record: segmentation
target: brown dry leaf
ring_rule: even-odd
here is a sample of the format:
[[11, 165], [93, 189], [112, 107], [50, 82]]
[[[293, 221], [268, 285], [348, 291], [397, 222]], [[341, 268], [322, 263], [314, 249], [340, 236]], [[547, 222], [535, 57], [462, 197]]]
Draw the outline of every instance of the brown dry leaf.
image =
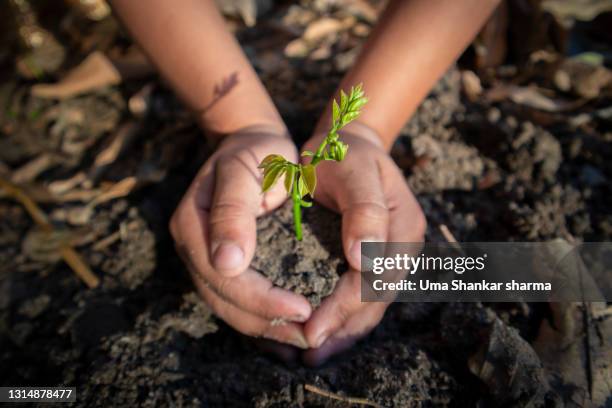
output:
[[342, 21], [329, 17], [323, 17], [310, 23], [307, 27], [302, 37], [305, 41], [316, 41], [320, 39], [336, 33], [347, 27]]
[[53, 194], [58, 195], [64, 194], [72, 190], [78, 186], [86, 180], [86, 176], [84, 172], [79, 172], [74, 175], [66, 179], [58, 180], [49, 183], [48, 188], [49, 192]]
[[[586, 325], [584, 321], [585, 315], [580, 304], [575, 302], [567, 303], [551, 303], [550, 308], [552, 316], [552, 321], [544, 320], [533, 346], [540, 357], [551, 381], [560, 394], [564, 396], [567, 403], [578, 404], [575, 406], [605, 406], [605, 402], [612, 391], [610, 387], [612, 376], [609, 365], [612, 360], [612, 348], [608, 342], [612, 335], [612, 321], [608, 319]], [[586, 306], [600, 310], [606, 306], [602, 303], [586, 304]], [[588, 345], [585, 345], [586, 330], [590, 332]], [[585, 347], [589, 347], [590, 358]]]
[[57, 163], [55, 156], [49, 153], [42, 153], [16, 170], [12, 172], [11, 181], [17, 184], [21, 184], [33, 181], [36, 177], [53, 166]]
[[462, 89], [468, 100], [472, 101], [476, 101], [481, 94], [483, 90], [480, 79], [474, 72], [469, 70], [461, 71], [461, 79]]
[[284, 54], [289, 58], [302, 58], [309, 54], [311, 48], [309, 46], [301, 37], [292, 41], [287, 44], [284, 50]]
[[130, 111], [136, 118], [143, 119], [150, 110], [151, 106], [151, 98], [156, 84], [153, 82], [147, 84], [137, 92], [129, 98], [128, 105]]
[[111, 137], [107, 146], [95, 157], [93, 165], [89, 171], [88, 178], [94, 181], [98, 179], [109, 165], [115, 162], [120, 155], [130, 146], [141, 128], [141, 123], [131, 122], [121, 126]]
[[510, 99], [515, 103], [523, 106], [548, 112], [559, 112], [574, 109], [584, 103], [583, 101], [569, 101], [557, 99], [553, 99], [543, 94], [538, 88], [531, 86], [526, 87], [499, 85], [488, 90], [485, 94], [486, 99], [491, 102], [496, 102], [506, 99]]
[[110, 60], [101, 52], [96, 51], [88, 56], [82, 63], [72, 70], [61, 80], [57, 83], [53, 84], [37, 84], [32, 87], [31, 92], [34, 96], [45, 98], [65, 99], [80, 94], [104, 87], [118, 84], [121, 80], [120, 73]]
[[368, 1], [364, 0], [348, 0], [345, 6], [349, 13], [358, 18], [366, 21], [371, 24], [375, 23], [381, 10], [381, 7], [377, 8], [371, 5]]
[[247, 27], [251, 27], [255, 25], [257, 17], [269, 11], [272, 5], [272, 0], [215, 0], [216, 4], [224, 15], [236, 18], [241, 18]]
[[[612, 321], [607, 320], [594, 324], [589, 316], [594, 314], [590, 310], [602, 310], [607, 306], [603, 301], [586, 303], [578, 302], [559, 302], [549, 303], [551, 318], [543, 321], [533, 346], [542, 361], [551, 382], [559, 393], [565, 398], [567, 403], [572, 402], [581, 406], [604, 406], [606, 398], [610, 395], [610, 381], [612, 374], [607, 366], [612, 357], [612, 347], [603, 340], [612, 338]], [[550, 273], [570, 277], [571, 282], [578, 280], [569, 276], [581, 272], [581, 288], [587, 299], [604, 298], [578, 252], [574, 251], [574, 246], [561, 238], [550, 242], [543, 257], [549, 259], [552, 269], [545, 266], [545, 259], [539, 260], [540, 266], [535, 269], [540, 273]], [[567, 288], [564, 297], [580, 299], [581, 293], [568, 294], [575, 288]], [[544, 276], [545, 281], [551, 279]]]
[[565, 75], [569, 83], [560, 85], [567, 85], [565, 91], [571, 90], [576, 96], [588, 99], [592, 99], [596, 98], [600, 95], [602, 90], [612, 84], [612, 72], [605, 67], [586, 63], [578, 60], [570, 59], [566, 59], [562, 64], [554, 77], [557, 81]]
[[530, 345], [519, 334], [517, 330], [506, 325], [497, 317], [488, 330], [487, 335], [476, 354], [470, 357], [468, 364], [469, 370], [486, 384], [492, 396], [498, 401], [503, 402], [509, 406], [544, 406], [543, 402], [555, 397], [551, 391], [540, 361], [537, 355]]
[[104, 0], [67, 0], [69, 4], [76, 8], [89, 19], [96, 21], [102, 20], [111, 14], [111, 10], [109, 4]]
[[112, 183], [110, 186], [103, 188], [101, 192], [98, 190], [95, 191], [91, 190], [87, 192], [96, 194], [94, 198], [85, 205], [80, 207], [71, 208], [67, 214], [67, 221], [73, 225], [86, 225], [91, 219], [93, 217], [95, 208], [100, 204], [119, 198], [127, 196], [136, 186], [139, 180], [135, 177], [128, 177], [116, 183]]
[[132, 177], [127, 177], [118, 182], [113, 184], [109, 187], [104, 189], [104, 191], [89, 204], [95, 206], [103, 203], [108, 201], [127, 196], [136, 186], [139, 180], [135, 177], [131, 176]]
[[564, 0], [544, 0], [541, 5], [542, 9], [550, 13], [555, 16], [557, 20], [565, 25], [572, 25], [574, 20], [585, 21], [590, 21], [599, 15], [606, 12], [612, 11], [612, 2], [608, 0], [574, 0], [570, 1]]

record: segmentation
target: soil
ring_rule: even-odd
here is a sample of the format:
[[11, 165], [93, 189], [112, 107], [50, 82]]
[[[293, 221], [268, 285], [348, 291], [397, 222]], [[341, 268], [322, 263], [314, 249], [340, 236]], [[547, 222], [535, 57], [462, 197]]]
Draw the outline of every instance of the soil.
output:
[[341, 220], [339, 215], [317, 205], [302, 210], [303, 240], [298, 242], [295, 237], [293, 221], [292, 205], [289, 200], [282, 207], [270, 214], [259, 219], [257, 225], [257, 247], [251, 266], [267, 277], [276, 285], [303, 295], [316, 307], [326, 297], [331, 294], [341, 274], [348, 268], [342, 252], [341, 229]]
[[[62, 101], [43, 100], [29, 95], [34, 80], [24, 79], [4, 52], [0, 54], [0, 174], [9, 176], [46, 152], [53, 163], [21, 184], [50, 217], [60, 240], [69, 239], [101, 280], [100, 286], [90, 291], [52, 251], [23, 208], [0, 194], [0, 385], [64, 385], [77, 387], [77, 406], [254, 406], [258, 407], [347, 406], [341, 402], [304, 390], [305, 383], [346, 396], [364, 398], [387, 407], [490, 406], [609, 406], [611, 399], [606, 379], [610, 372], [609, 319], [592, 320], [586, 328], [597, 351], [589, 370], [584, 353], [569, 361], [562, 350], [551, 356], [550, 340], [540, 334], [543, 327], [561, 336], [554, 323], [555, 307], [544, 304], [465, 304], [407, 303], [391, 305], [380, 325], [354, 347], [318, 368], [281, 362], [257, 349], [252, 339], [241, 335], [216, 318], [195, 293], [188, 272], [176, 254], [166, 225], [190, 181], [211, 152], [193, 120], [159, 78], [139, 78]], [[460, 70], [453, 67], [441, 80], [402, 131], [392, 153], [428, 218], [427, 240], [443, 241], [439, 226], [444, 223], [459, 241], [521, 241], [563, 238], [590, 241], [612, 241], [612, 137], [608, 110], [612, 99], [609, 88], [563, 112], [544, 112], [515, 102], [509, 97], [468, 99], [462, 93]], [[322, 8], [319, 1], [275, 6], [252, 28], [236, 28], [237, 34], [298, 143], [307, 138], [315, 120], [352, 60], [369, 26], [359, 19], [360, 28], [339, 33], [313, 45], [317, 57], [285, 57], [287, 43], [311, 20], [343, 11]], [[328, 294], [346, 266], [341, 254], [339, 218], [317, 205], [304, 211], [305, 241], [296, 242], [288, 206], [258, 221], [258, 249], [253, 265], [277, 284], [303, 294], [315, 305]], [[103, 202], [87, 213], [82, 199], [65, 202], [48, 193], [47, 187], [91, 170], [91, 163], [126, 123], [137, 130], [127, 149], [90, 181], [96, 187], [111, 185], [136, 174], [140, 184], [126, 196]], [[96, 23], [72, 18], [65, 20], [58, 37], [70, 53], [65, 69], [79, 62], [89, 50], [118, 51], [130, 43], [111, 17]], [[536, 84], [554, 95], [575, 103], [579, 97], [556, 89], [541, 72], [522, 72], [503, 67], [481, 75], [485, 91], [499, 83]], [[152, 84], [148, 115], [141, 117], [130, 112], [130, 97]], [[43, 79], [51, 81], [62, 76], [62, 70]], [[572, 344], [583, 345], [583, 330]], [[571, 367], [570, 377], [556, 366]], [[585, 383], [590, 369], [593, 384]]]

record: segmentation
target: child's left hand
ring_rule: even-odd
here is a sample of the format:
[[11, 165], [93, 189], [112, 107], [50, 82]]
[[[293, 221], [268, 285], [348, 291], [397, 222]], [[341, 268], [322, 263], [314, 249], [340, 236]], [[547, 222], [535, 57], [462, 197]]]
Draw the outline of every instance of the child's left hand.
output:
[[[320, 364], [333, 354], [348, 348], [374, 328], [380, 321], [389, 303], [380, 302], [362, 303], [360, 282], [361, 258], [360, 242], [368, 241], [421, 242], [425, 236], [426, 222], [423, 212], [409, 188], [401, 171], [381, 145], [375, 133], [368, 128], [357, 126], [343, 132], [342, 140], [349, 145], [349, 152], [341, 163], [321, 163], [317, 170], [318, 182], [315, 200], [342, 214], [342, 240], [345, 254], [351, 268], [342, 275], [334, 291], [312, 315], [305, 325], [305, 334], [311, 349], [305, 352], [304, 359], [307, 363], [315, 365]], [[315, 137], [305, 144], [304, 149], [315, 151], [322, 136]]]

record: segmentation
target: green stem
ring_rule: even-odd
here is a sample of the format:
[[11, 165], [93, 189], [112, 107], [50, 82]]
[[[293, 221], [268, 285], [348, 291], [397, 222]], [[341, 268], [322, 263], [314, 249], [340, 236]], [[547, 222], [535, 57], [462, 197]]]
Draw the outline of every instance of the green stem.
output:
[[295, 231], [296, 237], [298, 241], [302, 241], [302, 236], [301, 213], [301, 206], [299, 194], [297, 187], [297, 174], [292, 189], [293, 213]]
[[336, 129], [334, 126], [328, 133], [318, 148], [310, 163], [314, 166], [316, 166], [323, 158], [324, 151], [332, 135], [336, 133]]

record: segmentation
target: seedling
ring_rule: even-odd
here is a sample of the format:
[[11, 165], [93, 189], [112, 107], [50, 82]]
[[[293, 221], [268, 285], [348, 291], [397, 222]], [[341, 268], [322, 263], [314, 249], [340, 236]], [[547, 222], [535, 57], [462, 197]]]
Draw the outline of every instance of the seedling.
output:
[[317, 183], [316, 166], [323, 160], [341, 162], [345, 157], [349, 146], [340, 140], [339, 130], [358, 117], [367, 100], [361, 84], [351, 88], [348, 95], [341, 89], [339, 105], [334, 98], [332, 106], [332, 124], [325, 138], [315, 152], [307, 151], [302, 152], [301, 157], [311, 157], [310, 163], [304, 165], [290, 162], [280, 155], [276, 154], [269, 155], [263, 159], [259, 166], [263, 171], [262, 192], [268, 191], [285, 174], [284, 185], [286, 190], [293, 202], [293, 212], [296, 240], [302, 240], [301, 207], [312, 207], [312, 202], [304, 199], [308, 194], [313, 200]]

